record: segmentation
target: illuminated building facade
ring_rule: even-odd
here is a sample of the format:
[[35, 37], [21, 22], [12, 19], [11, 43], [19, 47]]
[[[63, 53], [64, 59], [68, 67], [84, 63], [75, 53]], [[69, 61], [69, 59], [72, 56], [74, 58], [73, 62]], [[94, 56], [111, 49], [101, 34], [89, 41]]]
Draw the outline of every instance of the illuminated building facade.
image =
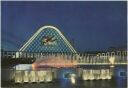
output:
[[52, 53], [56, 52], [63, 53], [76, 53], [76, 51], [75, 50], [69, 42], [59, 30], [59, 29], [53, 26], [45, 26], [41, 27], [28, 41], [19, 49], [19, 51], [32, 52], [48, 52]]

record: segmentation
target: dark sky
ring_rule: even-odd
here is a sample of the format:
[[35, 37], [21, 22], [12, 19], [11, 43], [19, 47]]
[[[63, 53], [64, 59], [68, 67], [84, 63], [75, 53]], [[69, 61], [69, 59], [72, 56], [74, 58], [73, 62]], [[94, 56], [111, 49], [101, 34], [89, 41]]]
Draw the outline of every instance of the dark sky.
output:
[[48, 24], [53, 25], [59, 28], [69, 40], [74, 40], [74, 43], [76, 50], [80, 51], [93, 50], [104, 50], [112, 46], [117, 47], [126, 45], [127, 41], [126, 42], [127, 34], [127, 9], [126, 2], [112, 1], [114, 2], [102, 1], [94, 1], [91, 2], [87, 1], [83, 2], [76, 1], [78, 2], [42, 2], [31, 2], [33, 1], [26, 2], [20, 1], [22, 2], [17, 2], [15, 1], [11, 2], [7, 1], [9, 2], [2, 2], [2, 23], [2, 47], [3, 47], [9, 50], [18, 50], [39, 28], [43, 26]]

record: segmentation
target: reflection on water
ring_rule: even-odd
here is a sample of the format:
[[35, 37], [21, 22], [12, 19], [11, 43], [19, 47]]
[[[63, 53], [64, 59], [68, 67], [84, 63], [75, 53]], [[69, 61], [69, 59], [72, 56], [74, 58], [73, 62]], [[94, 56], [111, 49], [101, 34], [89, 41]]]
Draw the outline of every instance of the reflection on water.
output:
[[[117, 71], [115, 75], [112, 79], [104, 79], [106, 80], [102, 79], [96, 80], [97, 79], [93, 80], [84, 80], [82, 79], [83, 75], [79, 75], [81, 74], [81, 72], [85, 73], [84, 74], [84, 76], [89, 77], [89, 74], [95, 74], [91, 77], [99, 77], [100, 75], [98, 74], [100, 73], [103, 73], [103, 75], [101, 74], [101, 77], [102, 76], [105, 77], [105, 73], [108, 78], [110, 74], [111, 75], [109, 71], [109, 69], [103, 70], [101, 68], [101, 71], [97, 70], [93, 70], [87, 69], [89, 70], [82, 69], [82, 71], [76, 68], [63, 68], [55, 70], [54, 69], [55, 73], [54, 74], [50, 73], [52, 72], [47, 70], [41, 71], [35, 71], [37, 72], [31, 71], [24, 71], [23, 73], [20, 71], [15, 71], [17, 72], [15, 76], [15, 77], [17, 76], [16, 82], [21, 82], [22, 79], [25, 82], [23, 83], [13, 83], [7, 86], [11, 87], [26, 88], [27, 88], [31, 87], [29, 88], [127, 88], [127, 81], [126, 77], [122, 77], [118, 76], [119, 73]], [[55, 77], [56, 75], [57, 77], [58, 78], [53, 80], [51, 79], [55, 78], [57, 78]], [[50, 80], [50, 82], [43, 82], [45, 81], [43, 80], [48, 81]], [[125, 71], [122, 69], [120, 70], [118, 71]], [[32, 82], [34, 81], [38, 80], [37, 81], [39, 82]], [[106, 72], [107, 73], [109, 73], [107, 76]], [[55, 75], [54, 78], [52, 75]], [[25, 74], [22, 76], [20, 75]], [[117, 68], [116, 70], [118, 70]], [[116, 75], [117, 74], [117, 77]], [[28, 83], [25, 83], [26, 82]]]
[[126, 84], [126, 80], [125, 79], [119, 80], [121, 79], [116, 80], [118, 79], [114, 80], [116, 79], [106, 80], [99, 80], [91, 81], [93, 80], [88, 81], [76, 80], [78, 81], [74, 84], [71, 83], [69, 79], [59, 79], [61, 80], [57, 80], [50, 83], [36, 83], [26, 84], [28, 83], [24, 84], [16, 84], [12, 85], [13, 87], [30, 88], [28, 87], [35, 88], [127, 88]]

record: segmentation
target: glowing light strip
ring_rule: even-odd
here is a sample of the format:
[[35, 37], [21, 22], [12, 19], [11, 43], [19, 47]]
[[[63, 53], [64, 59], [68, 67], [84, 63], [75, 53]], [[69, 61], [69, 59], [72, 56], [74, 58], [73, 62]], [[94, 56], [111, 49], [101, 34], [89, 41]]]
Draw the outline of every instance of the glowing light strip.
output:
[[24, 51], [28, 46], [37, 36], [40, 32], [47, 28], [50, 28], [55, 30], [59, 33], [62, 38], [63, 38], [64, 42], [66, 42], [66, 43], [69, 47], [73, 53], [77, 53], [75, 50], [68, 41], [62, 34], [59, 30], [60, 29], [55, 28], [57, 27], [51, 26], [45, 26], [41, 27], [29, 40], [23, 45], [24, 46], [20, 48], [19, 51]]

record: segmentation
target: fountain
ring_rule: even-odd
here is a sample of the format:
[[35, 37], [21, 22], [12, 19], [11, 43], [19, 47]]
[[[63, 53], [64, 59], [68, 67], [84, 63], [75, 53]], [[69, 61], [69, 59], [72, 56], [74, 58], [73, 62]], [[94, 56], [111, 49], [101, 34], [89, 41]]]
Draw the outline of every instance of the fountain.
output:
[[21, 72], [23, 71], [16, 71], [15, 74], [15, 83], [22, 83], [22, 76]]
[[24, 82], [29, 82], [29, 76], [28, 78], [29, 75], [27, 69], [25, 72], [24, 70], [23, 81]]

